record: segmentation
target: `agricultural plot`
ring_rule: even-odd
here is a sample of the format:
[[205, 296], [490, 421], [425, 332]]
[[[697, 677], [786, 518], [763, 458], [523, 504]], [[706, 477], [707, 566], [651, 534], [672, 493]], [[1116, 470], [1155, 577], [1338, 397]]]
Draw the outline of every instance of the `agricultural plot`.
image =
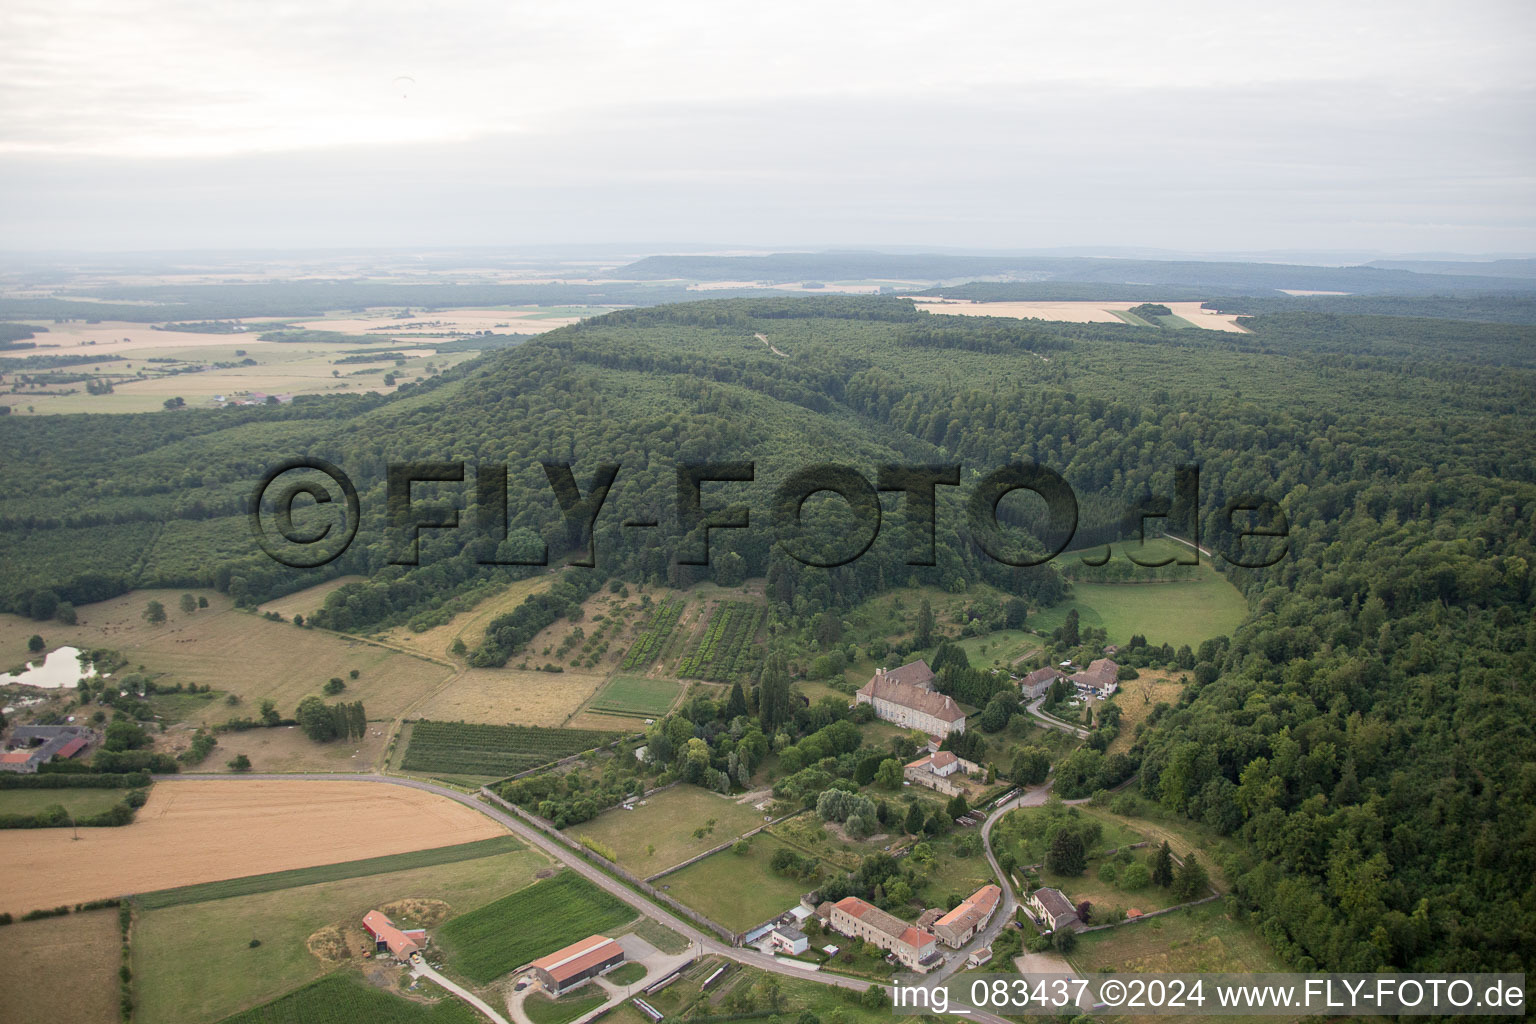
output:
[[270, 1002], [225, 1019], [221, 1024], [350, 1024], [363, 1020], [376, 1024], [483, 1024], [484, 1018], [467, 1004], [454, 997], [446, 997], [431, 1005], [411, 1001], [366, 984], [351, 975], [337, 973]]
[[658, 718], [665, 714], [676, 700], [679, 688], [677, 683], [668, 679], [654, 679], [636, 676], [616, 676], [593, 699], [587, 710], [594, 713], [634, 718]]
[[699, 678], [711, 681], [728, 682], [740, 677], [750, 669], [757, 653], [754, 641], [767, 612], [762, 605], [745, 602], [725, 602], [718, 606], [698, 644], [682, 661], [677, 673], [684, 678]]
[[208, 1022], [260, 1005], [339, 968], [366, 969], [370, 964], [360, 954], [369, 947], [359, 921], [368, 910], [380, 909], [399, 923], [427, 926], [432, 937], [442, 917], [468, 913], [528, 883], [549, 864], [540, 854], [524, 849], [449, 863], [424, 864], [414, 857], [397, 857], [397, 870], [304, 884], [300, 872], [289, 876], [294, 886], [142, 911], [136, 919], [133, 948], [135, 981], [140, 1008], [136, 1019], [147, 1021]]
[[7, 815], [33, 815], [55, 804], [63, 806], [72, 817], [81, 819], [105, 812], [123, 801], [132, 790], [119, 788], [111, 789], [70, 788], [66, 789], [0, 789], [0, 817]]
[[1276, 972], [1287, 969], [1252, 929], [1227, 917], [1218, 901], [1127, 926], [1079, 935], [1079, 942], [1069, 958], [1076, 970], [1085, 972], [1112, 971], [1119, 973]]
[[114, 828], [81, 828], [76, 842], [70, 829], [0, 830], [0, 858], [8, 867], [0, 882], [0, 910], [20, 914], [34, 909], [171, 887], [440, 847], [506, 835], [505, 830], [470, 807], [424, 791], [369, 782], [182, 779], [157, 783], [133, 824]]
[[764, 823], [762, 814], [754, 807], [691, 785], [678, 785], [652, 795], [630, 812], [616, 807], [571, 830], [575, 839], [589, 838], [614, 852], [619, 864], [642, 876], [648, 876], [684, 861]]
[[658, 605], [640, 635], [635, 641], [621, 664], [621, 670], [626, 672], [645, 670], [661, 656], [686, 603], [682, 598], [667, 598]]
[[413, 724], [411, 735], [401, 766], [406, 771], [502, 777], [540, 766], [613, 741], [618, 734], [593, 730], [544, 728], [527, 726], [503, 726], [433, 721], [420, 721]]
[[567, 722], [603, 684], [603, 676], [573, 672], [551, 673], [505, 668], [485, 669], [467, 668], [411, 711], [423, 719], [488, 723], [516, 723], [521, 725], [557, 727]]
[[[448, 968], [482, 986], [534, 959], [587, 936], [612, 929], [636, 918], [636, 910], [572, 872], [566, 870], [553, 878], [535, 884], [464, 915], [453, 918], [439, 929], [437, 938], [447, 954]], [[537, 928], [528, 927], [529, 922], [540, 922]]]
[[65, 1020], [82, 1024], [115, 1024], [118, 1020], [118, 970], [120, 962], [120, 934], [117, 909], [107, 909], [14, 924], [0, 929], [0, 956], [6, 964], [6, 981], [0, 985], [0, 1020], [15, 1021]]
[[1197, 646], [1204, 640], [1233, 633], [1249, 614], [1243, 594], [1207, 564], [1201, 564], [1192, 580], [1161, 583], [1073, 583], [1067, 600], [1032, 615], [1028, 625], [1046, 635], [1061, 625], [1070, 609], [1078, 610], [1080, 625], [1106, 629], [1110, 643], [1124, 645], [1134, 633], [1144, 635], [1150, 643]]

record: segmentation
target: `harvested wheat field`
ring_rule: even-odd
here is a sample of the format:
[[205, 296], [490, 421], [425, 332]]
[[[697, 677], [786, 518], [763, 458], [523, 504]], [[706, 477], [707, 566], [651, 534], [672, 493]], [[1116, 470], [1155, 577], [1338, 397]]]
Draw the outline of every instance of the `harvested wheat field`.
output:
[[323, 606], [328, 595], [349, 583], [363, 581], [365, 577], [358, 575], [345, 575], [295, 592], [259, 605], [257, 611], [263, 614], [275, 612], [290, 621], [295, 613], [308, 617]]
[[[1124, 311], [1140, 305], [1140, 301], [1097, 302], [1093, 301], [1011, 301], [981, 302], [915, 299], [917, 308], [934, 314], [999, 317], [1081, 323], [1124, 323], [1112, 310]], [[1235, 322], [1237, 315], [1205, 310], [1198, 301], [1163, 302], [1175, 315], [1197, 327], [1239, 333], [1249, 333]]]
[[550, 673], [512, 669], [469, 669], [412, 712], [413, 717], [441, 721], [463, 721], [473, 723], [562, 726], [597, 690], [606, 679], [601, 675], [570, 672]]
[[0, 885], [0, 910], [18, 914], [34, 909], [196, 883], [459, 844], [506, 834], [505, 829], [470, 808], [440, 796], [399, 786], [347, 781], [191, 780], [160, 781], [134, 823], [120, 828], [81, 828], [76, 842], [68, 829], [5, 830], [0, 836], [0, 861], [8, 866]]

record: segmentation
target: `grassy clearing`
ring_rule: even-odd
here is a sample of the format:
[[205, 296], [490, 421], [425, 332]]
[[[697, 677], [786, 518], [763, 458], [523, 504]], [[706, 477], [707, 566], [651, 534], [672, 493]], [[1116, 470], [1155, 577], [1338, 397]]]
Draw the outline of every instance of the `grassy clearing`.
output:
[[674, 954], [683, 952], [689, 948], [690, 942], [682, 936], [649, 917], [642, 915], [629, 926], [616, 932], [614, 936], [633, 933], [665, 953]]
[[322, 979], [270, 1002], [226, 1019], [222, 1024], [352, 1024], [357, 1021], [367, 1021], [371, 1024], [483, 1024], [484, 1019], [479, 1013], [457, 998], [445, 998], [432, 1005], [411, 1001], [370, 986], [350, 974], [338, 973]]
[[607, 993], [595, 985], [586, 987], [554, 1000], [538, 991], [528, 996], [523, 1005], [524, 1011], [533, 1024], [566, 1024], [592, 1010], [607, 1000]]
[[808, 883], [774, 874], [769, 868], [769, 860], [775, 850], [786, 845], [775, 837], [759, 834], [751, 839], [749, 852], [742, 856], [729, 848], [659, 880], [657, 884], [675, 898], [733, 931], [743, 931], [795, 906], [801, 894], [813, 886]]
[[[614, 851], [620, 864], [645, 877], [684, 861], [765, 822], [762, 815], [754, 807], [691, 785], [678, 785], [653, 795], [631, 812], [616, 807], [571, 830], [576, 838], [593, 838]], [[704, 836], [694, 836], [695, 830], [706, 829]]]
[[[320, 931], [334, 926], [360, 935], [360, 918], [369, 911], [406, 898], [442, 900], [456, 913], [471, 912], [531, 879], [548, 861], [532, 851], [523, 850], [454, 863], [411, 867], [403, 870], [151, 910], [139, 915], [132, 958], [142, 1021], [207, 1022], [258, 1005], [330, 971], [346, 961], [312, 953], [307, 942]], [[299, 1020], [328, 1019], [300, 1015]], [[355, 1015], [339, 1019], [366, 1019]]]
[[116, 909], [71, 914], [67, 916], [14, 924], [0, 929], [0, 956], [6, 964], [6, 982], [0, 985], [0, 1020], [19, 1021], [66, 1020], [83, 1024], [114, 1024], [119, 1020], [117, 971], [120, 963], [120, 933]]
[[0, 814], [23, 814], [32, 815], [54, 804], [62, 805], [74, 818], [82, 818], [104, 812], [122, 802], [132, 790], [127, 789], [0, 789]]
[[605, 977], [611, 982], [617, 985], [627, 985], [639, 980], [645, 976], [646, 968], [642, 964], [634, 962], [628, 962], [608, 973]]
[[258, 606], [257, 611], [263, 614], [275, 612], [287, 619], [292, 619], [294, 614], [300, 614], [306, 618], [323, 607], [326, 597], [331, 593], [352, 582], [361, 582], [366, 578], [359, 575], [344, 575], [264, 603]]
[[668, 711], [677, 698], [680, 684], [670, 679], [648, 678], [637, 676], [621, 675], [615, 677], [599, 691], [589, 705], [589, 710], [635, 717], [660, 717]]
[[[436, 936], [447, 954], [448, 965], [453, 971], [482, 986], [528, 962], [577, 940], [625, 924], [637, 916], [634, 909], [569, 870], [449, 921]], [[528, 922], [541, 922], [538, 928], [528, 928]]]
[[483, 641], [486, 627], [497, 616], [511, 611], [529, 597], [550, 587], [559, 577], [554, 574], [541, 574], [510, 583], [497, 590], [488, 590], [485, 596], [471, 608], [455, 615], [445, 623], [420, 632], [414, 631], [407, 627], [398, 627], [381, 634], [381, 639], [434, 658], [453, 658], [450, 649], [455, 639], [461, 639], [471, 651]]
[[1126, 644], [1134, 633], [1144, 635], [1150, 643], [1198, 646], [1202, 641], [1220, 635], [1230, 635], [1248, 615], [1247, 604], [1238, 590], [1207, 566], [1202, 566], [1195, 581], [1140, 584], [1073, 583], [1068, 600], [1032, 615], [1030, 625], [1045, 634], [1061, 626], [1069, 610], [1078, 610], [1080, 625], [1106, 629], [1110, 643]]
[[418, 868], [457, 863], [522, 850], [524, 845], [514, 837], [507, 836], [392, 856], [371, 858], [162, 890], [141, 895], [135, 900], [142, 909], [149, 910], [236, 897]]
[[1288, 970], [1252, 929], [1228, 917], [1219, 901], [1119, 928], [1081, 934], [1076, 948], [1069, 958], [1076, 970], [1157, 973], [1232, 973], [1281, 971]]
[[1148, 717], [1159, 702], [1176, 706], [1188, 674], [1171, 674], [1142, 668], [1138, 679], [1122, 681], [1111, 702], [1120, 707], [1122, 714], [1119, 733], [1105, 752], [1111, 754], [1128, 751], [1135, 739], [1135, 727]]

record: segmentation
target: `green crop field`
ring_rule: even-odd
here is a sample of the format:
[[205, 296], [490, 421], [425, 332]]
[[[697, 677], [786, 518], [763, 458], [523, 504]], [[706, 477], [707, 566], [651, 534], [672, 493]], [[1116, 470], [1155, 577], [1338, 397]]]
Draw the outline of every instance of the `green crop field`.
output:
[[390, 856], [378, 857], [192, 885], [148, 893], [136, 897], [136, 903], [143, 909], [148, 910], [274, 891], [308, 885], [424, 867], [455, 863], [522, 850], [524, 845], [512, 836], [507, 836]]
[[[635, 919], [636, 910], [568, 870], [445, 923], [435, 936], [446, 952], [448, 969], [482, 985], [562, 946]], [[538, 922], [538, 927], [529, 927], [529, 922]]]
[[336, 973], [270, 1002], [225, 1019], [221, 1024], [352, 1024], [357, 1021], [367, 1021], [371, 1024], [483, 1024], [483, 1018], [467, 1004], [450, 996], [431, 1006], [411, 1001], [370, 986], [350, 975]]
[[[441, 901], [448, 916], [466, 914], [528, 884], [549, 861], [528, 848], [454, 863], [421, 865], [409, 855], [398, 858], [401, 870], [142, 911], [135, 917], [132, 960], [138, 1020], [204, 1024], [263, 1004], [329, 973], [338, 965], [334, 958], [324, 960], [310, 950], [310, 938], [335, 927], [356, 935], [362, 915], [400, 901]], [[393, 912], [397, 921], [410, 922], [407, 910]], [[429, 937], [435, 944], [436, 926], [429, 928]]]
[[801, 894], [814, 887], [812, 883], [777, 875], [769, 869], [769, 860], [774, 850], [786, 845], [772, 836], [761, 833], [751, 839], [749, 852], [742, 855], [729, 848], [656, 881], [673, 897], [733, 931], [743, 931], [795, 906]]
[[[647, 877], [707, 850], [764, 823], [762, 814], [753, 807], [693, 785], [678, 785], [654, 794], [633, 809], [611, 808], [590, 821], [570, 828], [575, 839], [591, 838], [614, 851], [621, 866]], [[702, 837], [693, 833], [703, 829]]]
[[686, 600], [674, 598], [665, 600], [658, 605], [640, 635], [634, 642], [620, 666], [623, 671], [643, 670], [651, 665], [661, 654], [680, 616]]
[[401, 764], [403, 770], [501, 777], [544, 765], [617, 739], [616, 733], [591, 730], [419, 721], [413, 724], [410, 741]]
[[758, 652], [754, 642], [767, 611], [762, 605], [735, 601], [723, 603], [717, 608], [697, 646], [684, 658], [677, 673], [684, 678], [699, 678], [714, 681], [732, 681], [751, 669]]
[[614, 678], [597, 693], [588, 710], [632, 717], [661, 717], [670, 709], [677, 696], [679, 684], [672, 680], [620, 675]]

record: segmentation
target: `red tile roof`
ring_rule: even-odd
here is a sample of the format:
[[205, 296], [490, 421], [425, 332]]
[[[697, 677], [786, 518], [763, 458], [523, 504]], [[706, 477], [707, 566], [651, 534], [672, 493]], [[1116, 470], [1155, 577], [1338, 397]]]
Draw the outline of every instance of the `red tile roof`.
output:
[[0, 753], [0, 763], [14, 764], [19, 763], [25, 763], [31, 758], [31, 753], [27, 751], [22, 750]]
[[996, 884], [989, 884], [978, 890], [935, 923], [935, 927], [957, 928], [962, 931], [985, 920], [994, 912], [1001, 895], [1000, 888]]
[[421, 949], [419, 943], [395, 926], [387, 916], [376, 910], [365, 915], [362, 923], [377, 940], [385, 942], [391, 953], [403, 958]]
[[916, 949], [932, 944], [936, 941], [933, 935], [914, 926], [908, 926], [899, 937], [900, 941], [909, 945]]
[[616, 955], [622, 955], [622, 947], [613, 939], [599, 935], [594, 935], [532, 962], [532, 966], [547, 972], [558, 984], [612, 958]]
[[58, 750], [55, 756], [58, 758], [65, 759], [72, 757], [87, 745], [88, 741], [83, 737], [76, 737], [68, 742]]

